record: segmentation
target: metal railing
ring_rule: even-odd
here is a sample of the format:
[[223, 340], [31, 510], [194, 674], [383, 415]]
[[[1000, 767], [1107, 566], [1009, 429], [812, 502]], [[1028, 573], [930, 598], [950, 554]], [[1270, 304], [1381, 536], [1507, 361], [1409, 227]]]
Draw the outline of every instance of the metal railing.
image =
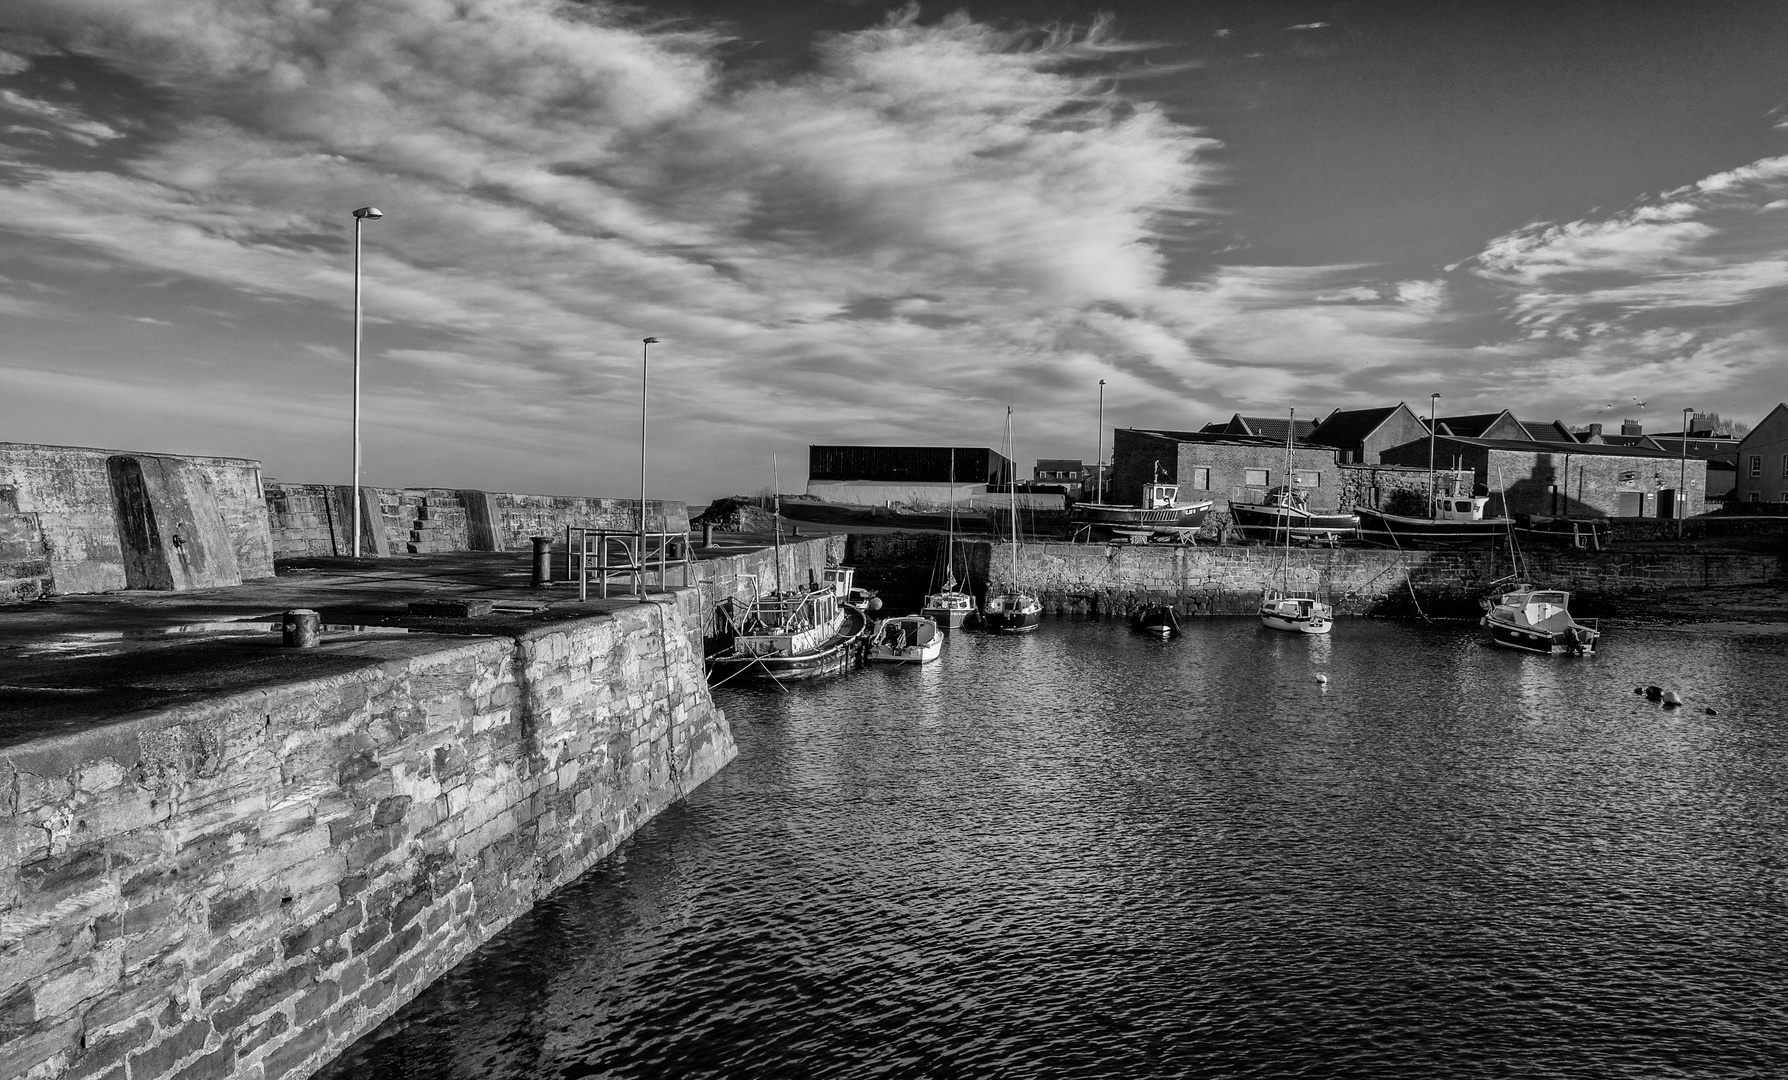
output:
[[568, 526], [564, 529], [567, 558], [567, 579], [578, 582], [580, 600], [587, 599], [591, 579], [596, 580], [599, 598], [607, 599], [611, 576], [632, 577], [636, 593], [646, 595], [646, 575], [656, 571], [659, 588], [666, 586], [668, 569], [681, 568], [681, 582], [684, 587], [690, 586], [690, 569], [695, 560], [687, 531], [644, 533]]

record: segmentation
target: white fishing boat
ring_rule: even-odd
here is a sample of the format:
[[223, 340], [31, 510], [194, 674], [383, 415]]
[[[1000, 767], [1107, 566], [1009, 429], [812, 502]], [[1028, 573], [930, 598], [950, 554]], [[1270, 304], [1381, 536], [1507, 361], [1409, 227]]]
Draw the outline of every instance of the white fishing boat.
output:
[[1091, 502], [1074, 504], [1070, 520], [1080, 527], [1101, 529], [1133, 539], [1148, 539], [1160, 537], [1188, 542], [1201, 527], [1213, 504], [1211, 500], [1181, 501], [1178, 484], [1155, 482], [1143, 485], [1139, 505], [1132, 506]]
[[[982, 626], [987, 630], [998, 633], [1023, 633], [1033, 631], [1039, 626], [1042, 607], [1037, 598], [1017, 588], [1018, 576], [1018, 519], [1015, 483], [1013, 478], [1009, 483], [1011, 530], [1008, 546], [1011, 562], [1011, 584], [1005, 592], [989, 595], [982, 609]], [[1011, 418], [1012, 408], [1008, 405], [1007, 418], [1006, 447], [1008, 460], [1016, 460], [1012, 452]]]
[[972, 595], [958, 587], [959, 582], [955, 575], [956, 547], [954, 536], [955, 510], [955, 452], [953, 447], [950, 453], [950, 491], [947, 541], [944, 553], [944, 573], [943, 590], [926, 594], [920, 614], [935, 621], [937, 625], [945, 629], [959, 629], [976, 613], [976, 606]]
[[944, 637], [937, 623], [928, 617], [916, 615], [890, 617], [877, 623], [870, 637], [867, 658], [871, 663], [911, 663], [922, 664], [936, 659], [941, 653]]
[[[1280, 517], [1279, 522], [1282, 541], [1278, 590], [1264, 593], [1259, 612], [1263, 626], [1276, 630], [1307, 634], [1328, 634], [1332, 628], [1332, 608], [1312, 597], [1291, 595], [1289, 591], [1289, 573], [1290, 551], [1293, 530], [1291, 517]], [[1295, 429], [1295, 410], [1291, 410], [1294, 423], [1288, 425], [1285, 476], [1292, 477], [1292, 433]], [[1297, 497], [1294, 487], [1287, 490], [1288, 504], [1294, 504]]]
[[1549, 654], [1593, 655], [1601, 633], [1595, 620], [1581, 621], [1576, 619], [1568, 612], [1570, 595], [1568, 591], [1535, 589], [1531, 584], [1517, 584], [1494, 600], [1480, 601], [1486, 610], [1481, 622], [1493, 644], [1533, 652]]

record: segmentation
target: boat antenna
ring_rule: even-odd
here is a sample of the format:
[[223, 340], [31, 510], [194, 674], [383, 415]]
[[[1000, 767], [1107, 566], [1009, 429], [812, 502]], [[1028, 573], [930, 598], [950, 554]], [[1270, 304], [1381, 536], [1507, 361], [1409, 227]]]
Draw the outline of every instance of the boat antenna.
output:
[[772, 454], [773, 475], [774, 545], [775, 564], [774, 577], [776, 591], [779, 595], [782, 591], [780, 533], [780, 511], [779, 472], [776, 455]]

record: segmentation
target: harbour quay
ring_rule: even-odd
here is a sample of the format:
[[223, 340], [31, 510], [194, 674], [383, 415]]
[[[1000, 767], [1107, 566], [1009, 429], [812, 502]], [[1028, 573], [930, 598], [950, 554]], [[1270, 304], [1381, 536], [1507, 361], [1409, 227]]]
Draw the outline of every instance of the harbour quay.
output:
[[[43, 592], [0, 608], [0, 999], [7, 1028], [0, 1077], [307, 1077], [544, 897], [576, 878], [657, 814], [699, 786], [737, 754], [731, 730], [706, 685], [701, 652], [717, 606], [763, 579], [809, 577], [843, 554], [843, 539], [796, 540], [775, 550], [735, 535], [688, 543], [688, 562], [669, 574], [580, 586], [553, 527], [602, 528], [605, 509], [567, 500], [487, 494], [477, 513], [531, 515], [525, 526], [494, 530], [496, 550], [473, 550], [437, 492], [311, 491], [261, 484], [254, 462], [34, 448], [14, 455], [6, 486], [10, 567], [29, 571]], [[338, 543], [344, 512], [380, 526], [385, 558], [301, 553]], [[427, 552], [404, 551], [403, 515], [440, 524]], [[688, 528], [682, 503], [663, 503], [671, 531]], [[547, 542], [516, 547], [513, 538], [531, 530]]]

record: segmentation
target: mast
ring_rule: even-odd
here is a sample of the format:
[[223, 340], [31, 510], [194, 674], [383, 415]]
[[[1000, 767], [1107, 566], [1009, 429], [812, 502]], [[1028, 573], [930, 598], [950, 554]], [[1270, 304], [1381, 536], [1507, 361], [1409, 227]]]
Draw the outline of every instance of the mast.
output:
[[774, 574], [775, 592], [782, 593], [781, 571], [779, 474], [776, 455], [773, 453], [773, 497], [774, 519], [774, 544], [775, 566]]
[[1010, 466], [1012, 470], [1009, 474], [1009, 506], [1011, 517], [1010, 535], [1011, 539], [1012, 591], [1017, 592], [1018, 564], [1016, 547], [1018, 538], [1015, 488], [1016, 478], [1016, 464], [1015, 453], [1012, 441], [1012, 406], [1007, 406], [1006, 442]]
[[955, 592], [956, 583], [953, 574], [954, 550], [954, 491], [955, 469], [955, 449], [953, 446], [950, 450], [949, 479], [948, 526], [946, 556], [946, 571], [945, 592]]
[[1285, 538], [1282, 552], [1281, 567], [1281, 595], [1288, 593], [1289, 555], [1292, 527], [1291, 511], [1295, 503], [1295, 486], [1293, 480], [1292, 462], [1293, 458], [1292, 447], [1295, 428], [1295, 407], [1291, 407], [1288, 414], [1288, 426], [1285, 465], [1285, 496], [1282, 501], [1280, 517], [1285, 525]]

